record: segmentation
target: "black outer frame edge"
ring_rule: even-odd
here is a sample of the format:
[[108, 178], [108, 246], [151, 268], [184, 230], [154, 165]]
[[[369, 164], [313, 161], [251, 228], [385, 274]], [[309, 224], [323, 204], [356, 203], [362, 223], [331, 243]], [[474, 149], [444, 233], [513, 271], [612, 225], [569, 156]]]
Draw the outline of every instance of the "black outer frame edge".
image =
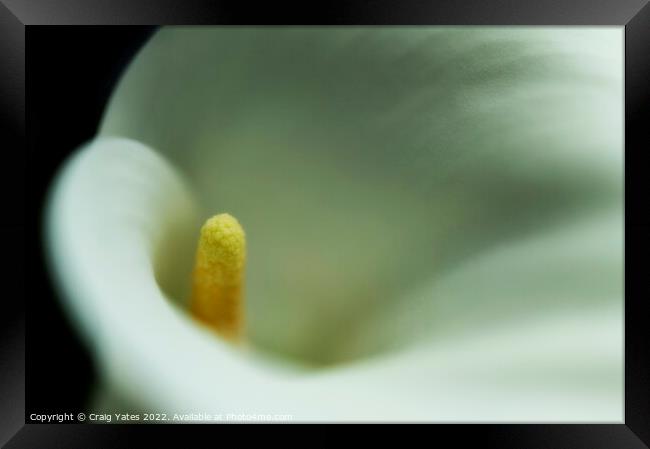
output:
[[647, 280], [647, 265], [650, 252], [650, 221], [647, 210], [648, 201], [645, 195], [650, 189], [647, 172], [648, 164], [648, 126], [650, 115], [650, 2], [626, 24], [625, 35], [625, 220], [625, 341], [625, 424], [650, 446], [650, 342], [647, 337], [647, 320], [650, 315], [650, 306], [647, 300], [650, 295]]
[[[441, 12], [432, 20], [439, 23], [494, 24], [595, 24], [626, 25], [626, 95], [626, 242], [634, 240], [635, 245], [626, 245], [626, 317], [625, 424], [471, 425], [471, 432], [457, 429], [455, 425], [440, 425], [435, 428], [436, 436], [453, 438], [460, 442], [475, 438], [504, 447], [638, 448], [646, 447], [641, 440], [650, 441], [650, 384], [647, 375], [650, 371], [648, 341], [644, 338], [642, 319], [649, 315], [640, 295], [647, 292], [638, 261], [647, 253], [650, 222], [642, 215], [644, 182], [641, 161], [647, 132], [643, 118], [648, 118], [650, 65], [647, 55], [650, 39], [650, 9], [646, 0], [644, 9], [635, 15], [640, 3], [620, 2], [618, 10], [614, 2], [573, 2], [573, 12], [559, 17], [548, 8], [560, 8], [560, 2], [544, 1], [515, 9], [520, 15], [502, 9], [509, 5], [502, 1], [482, 5], [492, 12], [484, 12], [478, 5], [469, 16], [450, 7], [448, 15], [443, 8], [418, 9], [413, 1], [402, 4], [398, 13], [384, 1], [374, 2], [350, 2], [348, 12], [324, 14], [326, 18], [315, 21], [295, 19], [296, 23], [365, 23], [378, 24], [394, 22], [432, 24], [431, 14]], [[13, 0], [9, 2], [16, 16], [0, 3], [0, 50], [14, 63], [0, 66], [2, 89], [2, 130], [8, 129], [10, 145], [24, 146], [25, 135], [24, 30], [25, 18], [32, 23], [111, 23], [116, 24], [151, 23], [223, 23], [245, 18], [249, 14], [226, 14], [215, 20], [212, 13], [219, 12], [214, 3], [188, 2], [185, 10], [168, 2], [139, 9], [130, 4], [131, 10], [121, 0], [112, 4], [120, 11], [112, 11], [106, 7], [89, 11], [95, 2], [65, 0], [58, 3], [68, 5], [55, 11], [37, 7], [30, 12]], [[167, 433], [168, 427], [135, 426], [29, 425], [24, 425], [7, 447], [113, 447], [136, 435], [152, 435], [153, 431]], [[14, 301], [16, 321], [10, 332], [2, 332], [0, 375], [14, 375], [11, 379], [2, 378], [0, 405], [3, 414], [0, 423], [0, 443], [4, 442], [16, 425], [24, 424], [24, 399], [22, 387], [16, 397], [16, 385], [24, 385], [24, 328], [22, 304]], [[536, 18], [521, 13], [524, 9], [536, 11]], [[16, 364], [4, 357], [11, 352], [14, 356]], [[7, 225], [19, 229], [23, 226], [18, 222]], [[368, 6], [379, 6], [371, 12], [364, 10]], [[7, 404], [13, 409], [7, 415], [5, 409]], [[17, 258], [19, 245], [13, 244]], [[174, 428], [187, 431], [187, 425]], [[206, 426], [192, 426], [192, 431]], [[13, 217], [23, 217], [19, 211]]]
[[[469, 425], [441, 424], [434, 427], [424, 426], [403, 429], [384, 426], [372, 426], [373, 437], [388, 437], [387, 433], [393, 430], [422, 431], [422, 437], [429, 442], [453, 442], [453, 447], [484, 447], [504, 449], [644, 449], [648, 447], [623, 424], [474, 424]], [[103, 448], [153, 446], [152, 441], [168, 443], [163, 446], [187, 447], [187, 441], [222, 441], [226, 438], [241, 436], [238, 426], [180, 425], [149, 424], [145, 425], [58, 424], [27, 424], [5, 449], [58, 447], [65, 448]], [[313, 442], [316, 438], [320, 444], [341, 445], [340, 436], [315, 429], [316, 433], [309, 433], [304, 441]], [[265, 426], [263, 430], [258, 426], [255, 431], [271, 432], [283, 426]], [[313, 431], [314, 429], [303, 429], [293, 426], [288, 431]], [[418, 437], [411, 433], [413, 441]], [[170, 443], [176, 440], [181, 444]], [[307, 424], [298, 426], [313, 426]]]
[[24, 374], [25, 358], [24, 338], [25, 330], [23, 294], [24, 288], [24, 198], [26, 189], [24, 148], [25, 134], [25, 31], [23, 23], [9, 10], [0, 3], [0, 167], [0, 209], [2, 216], [0, 223], [0, 275], [2, 290], [0, 297], [2, 304], [0, 335], [0, 446], [24, 425], [25, 389], [25, 378]]
[[93, 1], [73, 0], [29, 0], [2, 0], [26, 25], [43, 24], [121, 24], [125, 25], [196, 24], [221, 24], [244, 23], [252, 25], [275, 24], [302, 24], [307, 25], [322, 24], [357, 25], [364, 24], [383, 25], [387, 24], [416, 25], [451, 24], [480, 25], [624, 25], [645, 4], [644, 0], [539, 0], [535, 1], [491, 0], [487, 1], [475, 0], [399, 0], [346, 0], [339, 2], [301, 3], [282, 1], [267, 2], [198, 0], [186, 0], [181, 4], [176, 0], [158, 0], [154, 2], [134, 2], [130, 0]]

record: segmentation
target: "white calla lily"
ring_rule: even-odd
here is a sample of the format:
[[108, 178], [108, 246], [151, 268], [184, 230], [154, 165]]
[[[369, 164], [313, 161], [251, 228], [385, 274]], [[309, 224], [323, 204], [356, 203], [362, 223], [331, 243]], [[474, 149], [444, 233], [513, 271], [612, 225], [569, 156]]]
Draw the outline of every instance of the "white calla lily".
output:
[[[68, 163], [53, 188], [46, 230], [51, 264], [67, 306], [93, 350], [107, 391], [146, 412], [289, 415], [295, 420], [572, 421], [621, 421], [623, 410], [622, 185], [622, 29], [529, 28], [170, 28], [160, 30], [133, 61], [112, 97], [98, 138], [80, 150]], [[249, 252], [246, 290], [250, 348], [236, 350], [197, 323], [184, 309], [200, 221], [220, 211], [232, 212], [246, 228]]]

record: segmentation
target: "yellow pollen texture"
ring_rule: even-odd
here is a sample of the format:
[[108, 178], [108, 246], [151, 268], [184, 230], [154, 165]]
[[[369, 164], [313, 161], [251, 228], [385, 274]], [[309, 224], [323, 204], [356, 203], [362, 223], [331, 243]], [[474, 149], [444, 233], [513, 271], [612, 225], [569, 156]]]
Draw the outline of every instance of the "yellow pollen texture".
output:
[[244, 321], [243, 287], [246, 252], [245, 234], [239, 222], [229, 214], [218, 214], [207, 220], [201, 229], [192, 281], [191, 309], [194, 316], [211, 327], [226, 339], [236, 342], [240, 341], [243, 335]]

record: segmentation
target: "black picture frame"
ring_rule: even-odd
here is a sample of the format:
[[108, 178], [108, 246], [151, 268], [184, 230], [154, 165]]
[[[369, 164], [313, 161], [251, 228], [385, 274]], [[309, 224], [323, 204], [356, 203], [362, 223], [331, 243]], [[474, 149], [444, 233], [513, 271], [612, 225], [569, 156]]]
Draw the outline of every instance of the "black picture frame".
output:
[[[173, 24], [234, 24], [445, 25], [611, 25], [625, 27], [625, 419], [621, 424], [533, 424], [440, 425], [434, 429], [436, 440], [450, 437], [458, 444], [481, 441], [484, 446], [506, 448], [641, 448], [650, 446], [650, 342], [644, 332], [649, 313], [646, 263], [650, 248], [650, 222], [645, 194], [648, 190], [647, 161], [648, 138], [647, 121], [650, 102], [650, 7], [647, 0], [580, 0], [572, 1], [542, 0], [402, 1], [374, 0], [297, 5], [278, 3], [253, 5], [243, 2], [161, 0], [157, 2], [82, 0], [36, 1], [0, 0], [0, 119], [2, 164], [5, 169], [0, 181], [4, 216], [1, 224], [2, 246], [5, 252], [2, 268], [5, 298], [10, 310], [2, 313], [10, 322], [0, 330], [0, 444], [8, 442], [6, 447], [114, 447], [123, 445], [136, 434], [166, 432], [167, 426], [143, 426], [67, 424], [25, 424], [25, 341], [26, 327], [24, 301], [34, 282], [36, 240], [39, 192], [33, 192], [32, 168], [39, 163], [29, 151], [29, 119], [26, 60], [30, 32], [42, 26], [97, 26], [138, 25], [133, 29], [143, 40], [151, 26]], [[182, 432], [206, 431], [207, 426], [174, 426]]]

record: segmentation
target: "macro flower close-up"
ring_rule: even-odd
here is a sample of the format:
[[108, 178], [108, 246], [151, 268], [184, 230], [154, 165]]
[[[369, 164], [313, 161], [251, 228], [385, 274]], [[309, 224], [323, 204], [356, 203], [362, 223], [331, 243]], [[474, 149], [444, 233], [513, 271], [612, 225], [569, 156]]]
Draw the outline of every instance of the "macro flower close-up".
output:
[[205, 421], [205, 414], [231, 414], [243, 421], [269, 419], [303, 421], [565, 422], [621, 422], [623, 413], [623, 30], [611, 27], [161, 27], [128, 64], [109, 100], [97, 136], [76, 151], [64, 164], [50, 188], [43, 229], [49, 267], [63, 306], [90, 351], [101, 380], [90, 405], [97, 413], [129, 409]]

